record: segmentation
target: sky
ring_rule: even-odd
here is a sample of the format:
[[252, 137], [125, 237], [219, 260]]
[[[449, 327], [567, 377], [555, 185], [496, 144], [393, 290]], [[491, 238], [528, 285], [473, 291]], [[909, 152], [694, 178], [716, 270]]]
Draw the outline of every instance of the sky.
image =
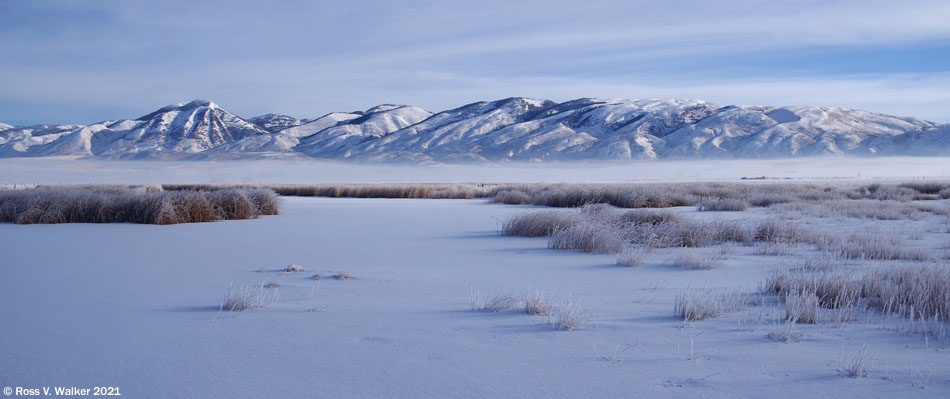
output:
[[17, 125], [48, 123], [90, 123], [111, 119], [138, 118], [164, 105], [197, 99], [211, 100], [243, 118], [275, 112], [301, 118], [314, 118], [333, 111], [363, 110], [382, 103], [411, 104], [436, 112], [477, 101], [517, 96], [564, 101], [580, 97], [701, 99], [723, 105], [808, 105], [853, 108], [950, 123], [950, 3], [946, 1], [593, 1], [333, 1], [24, 1], [0, 0], [0, 122]]

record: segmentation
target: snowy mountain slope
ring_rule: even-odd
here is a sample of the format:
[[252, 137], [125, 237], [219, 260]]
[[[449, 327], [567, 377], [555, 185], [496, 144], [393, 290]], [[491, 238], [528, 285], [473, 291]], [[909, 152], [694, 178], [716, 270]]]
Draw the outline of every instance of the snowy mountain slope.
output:
[[367, 142], [353, 149], [349, 156], [360, 156], [388, 154], [440, 152], [452, 148], [449, 152], [469, 152], [465, 145], [478, 136], [489, 133], [503, 127], [528, 119], [533, 115], [547, 107], [553, 106], [554, 102], [521, 98], [509, 98], [497, 101], [472, 103], [459, 108], [438, 113], [421, 122], [376, 140]]
[[869, 139], [880, 137], [889, 137], [933, 127], [932, 123], [910, 118], [899, 118], [857, 110], [807, 107], [729, 107], [698, 123], [686, 126], [665, 137], [666, 156], [691, 157], [757, 157], [761, 156], [774, 157], [805, 155], [818, 155], [871, 154], [866, 145]]
[[172, 105], [137, 119], [102, 122], [88, 126], [70, 125], [19, 127], [0, 126], [0, 157], [67, 155], [164, 158], [200, 154], [235, 157], [269, 154], [368, 161], [441, 162], [668, 159], [673, 158], [773, 158], [824, 155], [950, 155], [950, 125], [851, 109], [809, 107], [723, 106], [699, 100], [637, 100], [584, 98], [561, 103], [524, 98], [510, 98], [489, 102], [478, 102], [434, 114], [417, 107], [385, 104], [364, 111], [332, 113], [304, 122], [284, 115], [270, 114], [245, 120], [206, 100]]
[[0, 123], [0, 131], [6, 130], [14, 127], [15, 126], [3, 123]]
[[[447, 112], [443, 118], [449, 120], [437, 127], [426, 129], [421, 126], [414, 126], [354, 150], [352, 156], [363, 157], [397, 153], [423, 155], [434, 160], [493, 160], [611, 159], [650, 158], [654, 156], [638, 156], [652, 151], [636, 144], [638, 135], [653, 133], [661, 136], [678, 127], [703, 118], [719, 107], [700, 101], [669, 100], [665, 101], [649, 100], [638, 101], [581, 99], [558, 104], [547, 101], [513, 98], [491, 103], [478, 103]], [[440, 114], [430, 119], [435, 120]]]
[[[581, 99], [560, 104], [541, 106], [519, 123], [503, 112], [485, 111], [482, 107], [468, 106], [448, 112], [449, 123], [430, 127], [440, 114], [421, 124], [394, 133], [380, 140], [363, 144], [350, 151], [350, 158], [380, 160], [394, 159], [447, 161], [470, 160], [507, 160], [530, 161], [557, 160], [613, 160], [704, 157], [777, 157], [823, 155], [872, 155], [883, 151], [867, 147], [875, 139], [881, 143], [897, 143], [881, 139], [936, 128], [936, 124], [912, 118], [900, 118], [857, 110], [809, 107], [789, 107], [721, 106], [697, 100], [611, 100]], [[928, 135], [916, 134], [933, 140], [947, 134], [937, 130]], [[918, 149], [921, 154], [933, 154], [932, 145]], [[477, 128], [485, 125], [497, 128], [486, 132]], [[908, 146], [893, 144], [878, 144], [886, 148]], [[890, 154], [904, 154], [903, 149], [895, 149]]]
[[209, 101], [196, 100], [186, 104], [177, 104], [165, 107], [157, 111], [137, 119], [141, 123], [133, 127], [126, 133], [121, 135], [95, 154], [102, 156], [117, 156], [168, 152], [173, 153], [194, 153], [201, 152], [248, 137], [258, 135], [270, 135], [268, 131], [238, 117]]
[[73, 132], [84, 127], [80, 125], [37, 125], [26, 127], [10, 127], [0, 131], [0, 157], [36, 156], [51, 155], [75, 155], [70, 153], [58, 154], [49, 152], [46, 148]]
[[930, 156], [950, 156], [950, 125], [944, 124], [918, 131], [913, 131], [906, 134], [878, 136], [867, 141], [863, 146], [869, 155], [907, 155]]
[[297, 151], [316, 157], [335, 157], [339, 151], [345, 151], [349, 144], [361, 142], [368, 138], [378, 137], [416, 123], [429, 117], [431, 113], [420, 108], [396, 105], [379, 105], [364, 112], [340, 113], [331, 113], [303, 124], [289, 127], [271, 135], [255, 135], [209, 150], [215, 153], [289, 152]]
[[301, 125], [302, 121], [287, 115], [275, 114], [271, 113], [247, 119], [247, 121], [257, 125], [272, 133], [276, 133], [282, 130]]
[[349, 150], [360, 143], [369, 142], [374, 142], [391, 133], [410, 126], [416, 125], [431, 117], [432, 113], [418, 107], [385, 105], [372, 108], [358, 117], [344, 121], [301, 139], [295, 150], [314, 157], [331, 158], [346, 156]]
[[297, 137], [304, 137], [312, 135], [320, 131], [338, 124], [342, 122], [354, 119], [362, 116], [362, 112], [349, 113], [347, 112], [334, 112], [313, 120], [301, 125], [282, 130], [279, 133], [290, 136]]

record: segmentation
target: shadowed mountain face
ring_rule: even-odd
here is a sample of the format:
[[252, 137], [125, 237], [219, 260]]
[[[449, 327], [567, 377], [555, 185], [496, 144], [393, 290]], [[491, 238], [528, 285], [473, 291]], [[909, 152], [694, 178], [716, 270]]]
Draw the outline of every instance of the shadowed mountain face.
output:
[[724, 106], [697, 100], [623, 100], [579, 99], [561, 103], [523, 98], [511, 98], [488, 102], [479, 102], [433, 114], [418, 107], [384, 104], [365, 111], [331, 113], [312, 120], [299, 120], [285, 115], [269, 114], [245, 120], [206, 100], [167, 106], [138, 119], [107, 121], [87, 126], [71, 125], [17, 127], [0, 124], [0, 157], [70, 155], [128, 158], [286, 156], [301, 156], [374, 162], [391, 161], [422, 162], [620, 160], [679, 158], [769, 158], [823, 155], [950, 155], [950, 127], [913, 118], [897, 117], [851, 109], [808, 107]]

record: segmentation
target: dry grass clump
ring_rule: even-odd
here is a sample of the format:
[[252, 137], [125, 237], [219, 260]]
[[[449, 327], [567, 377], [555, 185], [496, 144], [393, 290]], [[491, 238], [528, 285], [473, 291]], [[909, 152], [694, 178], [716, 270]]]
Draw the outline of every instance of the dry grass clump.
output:
[[351, 273], [347, 272], [337, 272], [333, 277], [338, 280], [348, 280], [355, 279], [358, 277], [357, 276]]
[[686, 321], [697, 321], [709, 318], [718, 317], [721, 313], [729, 311], [738, 311], [743, 309], [749, 301], [738, 291], [733, 291], [724, 293], [714, 291], [710, 289], [703, 289], [697, 290], [686, 287], [679, 291], [674, 301], [674, 315]]
[[767, 194], [765, 195], [759, 196], [752, 198], [749, 202], [750, 205], [754, 207], [769, 207], [773, 205], [787, 203], [795, 201], [796, 199], [790, 196], [785, 196], [771, 195]]
[[905, 317], [933, 318], [947, 321], [950, 314], [950, 267], [944, 263], [939, 265], [918, 265], [877, 269], [865, 275], [861, 280], [861, 295], [868, 300], [868, 306], [880, 309], [885, 313], [898, 315]]
[[742, 200], [727, 198], [725, 199], [721, 199], [701, 202], [698, 206], [698, 211], [744, 211], [748, 208], [748, 204]]
[[161, 185], [151, 184], [131, 184], [127, 185], [119, 184], [78, 184], [74, 185], [38, 185], [33, 188], [40, 190], [75, 190], [108, 194], [136, 194], [155, 193], [164, 191]]
[[518, 307], [520, 304], [520, 299], [512, 295], [500, 294], [494, 296], [486, 300], [481, 300], [479, 293], [473, 290], [470, 295], [470, 303], [472, 311], [492, 312], [498, 312]]
[[686, 321], [697, 321], [720, 316], [723, 310], [723, 304], [722, 297], [708, 290], [691, 290], [687, 288], [679, 291], [675, 299], [674, 306], [674, 315]]
[[772, 219], [759, 222], [737, 220], [691, 220], [674, 211], [638, 209], [626, 211], [604, 204], [590, 204], [572, 211], [554, 211], [530, 212], [512, 216], [506, 220], [502, 228], [502, 235], [539, 236], [549, 236], [549, 249], [572, 249], [595, 253], [616, 253], [628, 245], [638, 245], [648, 248], [687, 247], [704, 247], [725, 243], [740, 243], [748, 245], [758, 241], [777, 244], [791, 244], [803, 242], [806, 236], [794, 223]]
[[279, 210], [278, 199], [272, 191], [257, 189], [232, 189], [209, 192], [194, 192], [156, 191], [147, 187], [132, 186], [124, 191], [118, 186], [81, 186], [74, 188], [49, 187], [21, 190], [0, 190], [0, 221], [21, 224], [84, 223], [136, 223], [161, 225], [255, 218], [261, 215], [277, 214]]
[[266, 282], [263, 286], [265, 288], [277, 288], [282, 286], [283, 285], [281, 282], [275, 281], [268, 281], [270, 282]]
[[283, 196], [325, 197], [344, 198], [401, 198], [460, 199], [485, 198], [494, 195], [493, 188], [500, 184], [478, 183], [345, 183], [343, 184], [276, 184], [254, 185], [200, 184], [166, 184], [162, 186], [166, 191], [214, 191], [228, 189], [262, 188], [272, 190]]
[[525, 313], [535, 315], [547, 315], [551, 313], [553, 309], [553, 305], [547, 293], [539, 290], [530, 290], [524, 296], [524, 307]]
[[805, 234], [797, 225], [790, 222], [776, 219], [769, 219], [758, 224], [755, 228], [753, 235], [754, 240], [769, 243], [783, 243], [787, 244], [805, 242]]
[[840, 371], [848, 376], [856, 378], [867, 377], [870, 373], [868, 361], [869, 351], [869, 345], [864, 344], [860, 350], [849, 358], [848, 360], [843, 362]]
[[591, 317], [590, 311], [580, 306], [580, 301], [569, 298], [567, 300], [555, 307], [549, 315], [550, 321], [552, 326], [555, 330], [568, 331], [572, 331], [581, 327], [587, 323]]
[[876, 234], [867, 232], [843, 236], [821, 235], [813, 238], [816, 247], [820, 250], [829, 252], [841, 258], [848, 259], [898, 260], [926, 261], [930, 259], [930, 255], [922, 249], [911, 247], [899, 236], [891, 234]]
[[[946, 182], [906, 182], [899, 184], [899, 187], [908, 188], [923, 194], [938, 194], [947, 193], [950, 188], [950, 183]], [[942, 197], [945, 199], [950, 197]]]
[[618, 221], [622, 224], [633, 226], [654, 226], [682, 222], [686, 219], [680, 213], [669, 210], [659, 210], [636, 209], [621, 212], [617, 215]]
[[715, 268], [719, 266], [718, 262], [712, 256], [705, 256], [691, 252], [687, 252], [681, 254], [672, 260], [668, 265], [672, 267], [707, 270]]
[[786, 319], [794, 323], [817, 324], [819, 321], [819, 298], [815, 294], [808, 292], [790, 293], [785, 297], [786, 309]]
[[263, 307], [264, 301], [263, 284], [251, 284], [249, 285], [242, 285], [236, 288], [231, 285], [219, 309], [222, 311], [242, 311], [254, 308]]
[[796, 317], [800, 323], [819, 323], [820, 314], [814, 304], [819, 308], [838, 310], [837, 321], [849, 319], [848, 311], [863, 306], [880, 310], [886, 315], [920, 320], [924, 326], [922, 332], [929, 333], [942, 330], [950, 308], [950, 269], [945, 265], [916, 265], [878, 268], [857, 278], [853, 275], [836, 271], [820, 271], [815, 273], [779, 271], [765, 281], [765, 291], [779, 294], [786, 302], [788, 317]]
[[552, 211], [535, 211], [511, 216], [504, 221], [501, 231], [501, 235], [512, 236], [539, 237], [550, 236], [557, 230], [566, 228], [575, 224], [581, 219], [574, 212]]
[[[577, 207], [593, 203], [602, 203], [624, 208], [659, 208], [695, 205], [701, 198], [690, 192], [690, 187], [686, 185], [676, 184], [665, 185], [620, 183], [612, 184], [546, 184], [541, 183], [504, 186], [496, 188], [495, 198], [508, 198], [507, 192], [518, 191], [525, 195], [518, 194], [512, 197], [520, 203], [558, 207]], [[530, 202], [524, 202], [524, 195], [530, 198]]]
[[792, 247], [787, 244], [783, 243], [769, 243], [768, 242], [758, 245], [754, 248], [753, 253], [758, 255], [771, 256], [787, 256], [793, 253]]
[[888, 200], [906, 202], [916, 199], [919, 193], [915, 190], [907, 187], [889, 185], [887, 186], [879, 184], [871, 184], [873, 185], [865, 186], [862, 190], [863, 198], [868, 198], [878, 200]]
[[631, 246], [628, 245], [621, 251], [616, 260], [616, 264], [629, 267], [635, 267], [643, 265], [645, 256], [645, 252], [644, 248]]
[[805, 271], [820, 272], [824, 272], [836, 270], [840, 267], [839, 258], [833, 255], [826, 255], [813, 256], [805, 258], [802, 262], [799, 268]]
[[303, 267], [296, 264], [290, 264], [284, 269], [284, 273], [290, 274], [288, 273], [304, 272], [305, 270]]
[[831, 309], [842, 309], [856, 306], [861, 296], [861, 285], [851, 274], [835, 271], [829, 272], [825, 271], [814, 273], [780, 271], [772, 275], [766, 280], [765, 291], [778, 294], [786, 300], [791, 295], [797, 295], [802, 296], [813, 295], [818, 298], [818, 303], [822, 308]]
[[583, 222], [561, 229], [557, 229], [552, 233], [548, 242], [548, 247], [554, 249], [576, 249], [585, 252], [604, 254], [619, 252], [625, 243], [624, 231], [607, 224], [592, 222]]
[[[786, 342], [787, 343], [800, 340], [802, 338], [802, 334], [793, 330], [796, 321], [792, 319], [786, 319], [782, 324], [778, 325], [773, 324], [773, 329], [766, 336], [774, 341]], [[781, 328], [777, 327], [781, 326]]]
[[923, 210], [919, 205], [891, 200], [877, 200], [861, 199], [859, 200], [837, 200], [821, 202], [795, 202], [778, 205], [772, 208], [781, 211], [796, 211], [807, 215], [824, 218], [850, 217], [855, 218], [881, 220], [920, 220], [919, 212]]
[[490, 201], [496, 203], [511, 204], [530, 204], [532, 199], [528, 194], [522, 191], [518, 190], [513, 190], [509, 191], [501, 191], [496, 194]]

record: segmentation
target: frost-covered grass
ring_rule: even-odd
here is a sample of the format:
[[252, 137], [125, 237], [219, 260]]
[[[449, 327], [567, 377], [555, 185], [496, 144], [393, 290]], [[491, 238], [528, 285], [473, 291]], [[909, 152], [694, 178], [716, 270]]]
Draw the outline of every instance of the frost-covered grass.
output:
[[766, 291], [779, 294], [786, 299], [789, 295], [807, 296], [812, 295], [818, 298], [819, 305], [824, 308], [831, 309], [846, 308], [856, 306], [860, 297], [861, 291], [860, 284], [852, 274], [839, 271], [797, 272], [783, 270], [775, 273], [767, 279], [765, 285]]
[[166, 190], [183, 191], [210, 191], [237, 188], [264, 188], [272, 190], [283, 196], [322, 197], [343, 198], [364, 198], [457, 199], [487, 198], [494, 194], [493, 190], [501, 184], [494, 183], [343, 183], [338, 184], [277, 184], [255, 185], [203, 184], [165, 184], [161, 186]]
[[558, 230], [567, 228], [577, 223], [578, 219], [574, 214], [557, 211], [538, 211], [536, 212], [522, 213], [506, 219], [503, 224], [501, 231], [501, 235], [512, 236], [537, 237], [549, 236]]
[[950, 268], [946, 263], [930, 265], [915, 265], [899, 267], [878, 268], [863, 276], [861, 280], [861, 296], [867, 299], [868, 306], [880, 309], [884, 312], [897, 314], [904, 317], [929, 318], [934, 318], [946, 321], [950, 320], [950, 275]]
[[642, 247], [626, 246], [619, 254], [615, 264], [630, 267], [634, 267], [641, 266], [645, 260], [645, 251]]
[[723, 305], [721, 296], [710, 291], [706, 290], [699, 290], [681, 289], [676, 297], [674, 304], [674, 315], [687, 321], [695, 321], [718, 317], [723, 310]]
[[617, 253], [626, 243], [625, 231], [614, 226], [585, 221], [562, 229], [556, 229], [550, 236], [548, 247], [554, 249], [574, 249], [594, 253], [602, 254]]
[[550, 295], [543, 291], [539, 290], [529, 290], [524, 296], [523, 300], [525, 313], [535, 315], [547, 315], [551, 313], [554, 306], [551, 300]]
[[333, 277], [337, 280], [350, 280], [355, 279], [358, 277], [356, 275], [349, 272], [337, 272]]
[[518, 307], [521, 303], [519, 298], [513, 295], [505, 294], [498, 294], [485, 299], [482, 298], [479, 292], [472, 290], [470, 294], [470, 306], [472, 311], [491, 312], [499, 312]]
[[221, 311], [243, 311], [264, 306], [264, 295], [263, 288], [273, 288], [263, 284], [252, 284], [242, 285], [238, 287], [230, 286], [225, 297], [222, 302], [220, 308]]
[[660, 208], [701, 205], [705, 210], [743, 210], [749, 205], [759, 207], [782, 203], [864, 199], [897, 201], [926, 200], [950, 198], [950, 189], [932, 190], [947, 184], [938, 182], [893, 184], [825, 183], [803, 183], [797, 182], [775, 183], [724, 182], [666, 183], [487, 183], [358, 183], [233, 185], [224, 184], [166, 184], [162, 186], [165, 190], [215, 190], [233, 188], [267, 188], [285, 196], [316, 196], [320, 197], [465, 199], [484, 198], [496, 203], [541, 205], [555, 207], [578, 207], [593, 203], [602, 203], [624, 208]]
[[841, 371], [847, 375], [854, 378], [867, 377], [870, 373], [870, 360], [868, 359], [870, 350], [870, 345], [864, 344], [861, 349], [847, 359], [842, 362]]
[[904, 260], [925, 261], [931, 259], [931, 255], [923, 249], [909, 245], [900, 235], [883, 233], [864, 232], [845, 235], [838, 234], [834, 235], [826, 234], [814, 237], [813, 241], [819, 250], [826, 251], [841, 258], [848, 259], [896, 260]]
[[711, 256], [690, 252], [680, 254], [667, 264], [671, 267], [706, 270], [718, 267], [718, 262]]
[[126, 188], [119, 186], [78, 186], [74, 188], [56, 187], [43, 187], [21, 190], [0, 190], [0, 222], [23, 224], [88, 223], [135, 223], [160, 225], [257, 218], [262, 215], [274, 215], [279, 213], [279, 200], [274, 192], [264, 189], [230, 189], [211, 191], [158, 191], [150, 187], [131, 186]]
[[591, 316], [591, 312], [587, 309], [581, 306], [579, 300], [573, 298], [569, 298], [554, 307], [549, 316], [552, 327], [556, 330], [571, 331], [580, 328], [590, 321]]
[[785, 296], [786, 310], [786, 319], [794, 323], [815, 324], [819, 322], [819, 299], [815, 294], [808, 292], [792, 293]]
[[744, 211], [748, 208], [748, 204], [741, 200], [729, 198], [721, 199], [702, 202], [698, 204], [698, 210], [703, 211]]
[[783, 270], [775, 273], [765, 281], [765, 291], [778, 294], [787, 303], [787, 316], [803, 323], [816, 323], [820, 321], [819, 308], [843, 310], [835, 315], [837, 321], [848, 320], [848, 309], [862, 308], [877, 309], [884, 314], [905, 318], [946, 322], [950, 306], [950, 269], [944, 264], [921, 264], [900, 266], [888, 265], [856, 274], [825, 267], [809, 270], [793, 271]]
[[513, 215], [504, 221], [501, 231], [502, 235], [516, 235], [532, 237], [549, 236], [549, 249], [571, 249], [595, 253], [617, 253], [630, 243], [651, 248], [680, 247], [704, 247], [725, 243], [735, 243], [750, 244], [756, 242], [787, 244], [803, 242], [806, 237], [802, 230], [793, 223], [771, 219], [756, 221], [687, 218], [677, 213], [666, 210], [624, 210], [602, 204], [591, 204], [574, 210], [558, 211], [537, 211]]
[[[905, 219], [916, 220], [920, 219], [921, 206], [910, 203], [891, 200], [834, 200], [821, 202], [792, 202], [779, 204], [771, 207], [777, 211], [782, 212], [795, 211], [812, 216], [824, 218], [847, 217], [882, 220], [901, 220]], [[938, 209], [932, 209], [935, 213]]]

